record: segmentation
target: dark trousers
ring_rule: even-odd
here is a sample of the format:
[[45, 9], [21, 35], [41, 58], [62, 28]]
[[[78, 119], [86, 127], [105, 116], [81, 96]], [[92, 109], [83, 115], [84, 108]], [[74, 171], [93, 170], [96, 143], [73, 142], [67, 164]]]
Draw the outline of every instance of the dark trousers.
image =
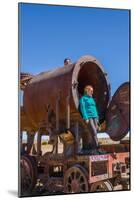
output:
[[92, 143], [91, 147], [94, 149], [96, 149], [98, 146], [97, 129], [98, 131], [98, 123], [96, 118], [90, 118], [88, 123], [88, 127], [91, 134], [93, 141], [92, 139]]

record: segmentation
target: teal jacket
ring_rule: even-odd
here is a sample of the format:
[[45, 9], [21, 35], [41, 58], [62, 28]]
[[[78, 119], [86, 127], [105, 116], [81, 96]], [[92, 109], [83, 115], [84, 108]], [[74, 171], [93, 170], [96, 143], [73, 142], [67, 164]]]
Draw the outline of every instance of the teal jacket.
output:
[[92, 118], [99, 118], [97, 110], [95, 101], [94, 101], [93, 97], [87, 96], [89, 95], [85, 95], [81, 97], [79, 102], [79, 106], [80, 112], [83, 118], [84, 119], [86, 120]]

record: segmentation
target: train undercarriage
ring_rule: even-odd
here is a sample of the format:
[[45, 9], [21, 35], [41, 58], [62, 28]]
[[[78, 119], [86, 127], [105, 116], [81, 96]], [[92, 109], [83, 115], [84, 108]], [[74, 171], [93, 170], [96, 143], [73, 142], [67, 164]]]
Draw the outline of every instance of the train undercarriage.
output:
[[91, 154], [84, 155], [77, 153], [73, 155], [72, 147], [74, 147], [74, 141], [72, 141], [71, 137], [62, 143], [63, 153], [59, 151], [61, 143], [59, 141], [55, 144], [56, 145], [52, 144], [52, 150], [44, 153], [42, 151], [41, 139], [41, 135], [37, 140], [39, 142], [35, 151], [35, 145], [32, 145], [31, 151], [28, 155], [27, 149], [27, 145], [23, 143], [23, 151], [20, 164], [21, 170], [21, 192], [22, 196], [45, 195], [55, 194], [78, 193], [95, 192], [106, 191], [125, 190], [129, 190], [130, 180], [129, 176], [130, 172], [129, 151], [129, 141], [124, 141], [117, 144], [111, 144], [101, 145], [101, 149], [106, 153], [98, 155], [89, 155]]

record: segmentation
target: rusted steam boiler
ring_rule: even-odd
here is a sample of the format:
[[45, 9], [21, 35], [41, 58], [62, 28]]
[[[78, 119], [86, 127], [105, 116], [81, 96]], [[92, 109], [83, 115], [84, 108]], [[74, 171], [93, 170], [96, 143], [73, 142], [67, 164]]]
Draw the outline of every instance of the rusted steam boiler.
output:
[[80, 126], [84, 126], [83, 121], [80, 115], [79, 110], [79, 99], [83, 93], [84, 86], [89, 84], [93, 86], [94, 90], [94, 98], [95, 98], [99, 114], [100, 124], [101, 124], [105, 121], [106, 126], [105, 129], [99, 131], [107, 132], [113, 140], [119, 140], [125, 136], [129, 129], [129, 83], [123, 84], [117, 91], [111, 101], [110, 90], [110, 83], [108, 82], [107, 75], [99, 61], [95, 57], [89, 56], [84, 56], [79, 59], [76, 63], [70, 64], [66, 66], [57, 68], [57, 69], [50, 71], [41, 73], [35, 76], [30, 77], [25, 85], [23, 103], [24, 101], [24, 106], [22, 110], [21, 130], [36, 131], [42, 126], [48, 126], [52, 127], [53, 131], [59, 132], [59, 134], [67, 129], [71, 129], [76, 121], [79, 121]]

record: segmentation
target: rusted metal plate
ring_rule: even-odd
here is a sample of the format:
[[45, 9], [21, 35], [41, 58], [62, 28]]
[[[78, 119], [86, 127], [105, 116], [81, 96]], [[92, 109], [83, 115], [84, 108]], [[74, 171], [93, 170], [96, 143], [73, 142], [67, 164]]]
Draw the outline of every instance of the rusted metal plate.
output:
[[130, 97], [129, 93], [130, 87], [128, 82], [127, 82], [123, 84], [122, 84], [115, 93], [111, 101], [106, 114], [106, 125], [107, 123], [106, 132], [109, 134], [110, 138], [116, 141], [118, 141], [122, 139], [128, 132], [130, 128], [129, 122], [130, 104]]
[[106, 180], [106, 179], [114, 177], [113, 176], [113, 164], [118, 163], [116, 162], [125, 164], [126, 163], [126, 159], [129, 159], [129, 152], [125, 152], [121, 153], [111, 154], [99, 155], [89, 156], [89, 183], [93, 183]]
[[23, 106], [21, 106], [20, 112], [21, 116], [20, 121], [20, 130], [23, 131], [31, 131], [33, 128], [34, 130], [34, 128], [31, 123], [27, 117]]
[[113, 165], [117, 163], [119, 163], [126, 164], [126, 160], [129, 160], [130, 154], [129, 156], [129, 152], [123, 152], [123, 153], [109, 154], [109, 161], [108, 166], [109, 178], [113, 177]]
[[100, 181], [105, 180], [108, 178], [108, 170], [106, 169], [108, 169], [107, 165], [108, 167], [109, 154], [104, 154], [106, 155], [98, 155], [90, 156], [89, 159], [89, 183], [92, 183]]

